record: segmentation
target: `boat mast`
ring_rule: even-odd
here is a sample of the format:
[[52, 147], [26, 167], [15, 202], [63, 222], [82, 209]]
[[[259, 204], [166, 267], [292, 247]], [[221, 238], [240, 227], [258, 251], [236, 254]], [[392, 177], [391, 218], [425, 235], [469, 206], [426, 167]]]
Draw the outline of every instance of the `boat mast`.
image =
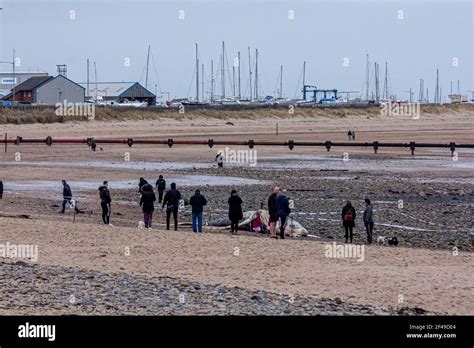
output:
[[252, 77], [251, 62], [251, 58], [250, 47], [248, 47], [249, 66], [249, 85], [250, 99], [251, 101], [253, 96], [252, 93]]
[[232, 80], [233, 94], [234, 98], [236, 96], [236, 92], [235, 77], [235, 67], [233, 64], [232, 69], [233, 67], [232, 72]]
[[223, 40], [222, 45], [222, 65], [221, 69], [222, 91], [222, 99], [225, 99], [225, 72], [224, 68], [225, 60], [225, 44]]
[[149, 65], [149, 61], [151, 45], [149, 45], [148, 50], [147, 56], [146, 71], [146, 76], [145, 87], [147, 90], [148, 83], [148, 79]]
[[379, 101], [379, 67], [377, 62], [374, 63], [375, 79], [375, 97], [377, 104]]
[[240, 51], [238, 51], [238, 96], [240, 101], [241, 99], [241, 78], [240, 63], [241, 65], [240, 56]]
[[198, 45], [196, 42], [195, 47], [196, 71], [196, 101], [199, 101], [199, 67], [198, 50]]
[[201, 91], [202, 89], [201, 95], [202, 93], [202, 99], [200, 100], [204, 101], [205, 99], [205, 94], [204, 90], [205, 90], [204, 86], [205, 82], [204, 77], [204, 64], [202, 64], [201, 76], [202, 86]]
[[214, 96], [213, 94], [214, 90], [214, 79], [213, 70], [214, 72], [213, 67], [213, 60], [211, 60], [211, 86], [210, 97], [210, 101], [213, 102]]
[[304, 61], [303, 64], [303, 95], [305, 95], [305, 79], [306, 65], [306, 61]]
[[86, 95], [87, 93], [87, 98], [91, 97], [90, 96], [89, 80], [89, 59], [87, 59], [87, 91]]
[[366, 100], [369, 100], [369, 77], [370, 79], [369, 72], [370, 68], [369, 63], [369, 54], [366, 54], [366, 60], [367, 58], [366, 67]]
[[388, 88], [388, 64], [386, 61], [385, 68], [384, 85], [384, 87], [383, 98], [388, 100], [389, 99]]
[[283, 73], [283, 65], [281, 65], [280, 74], [280, 99], [282, 99], [282, 89], [283, 83], [282, 85]]
[[95, 78], [95, 93], [96, 97], [95, 100], [97, 103], [98, 93], [98, 88], [97, 75], [96, 62], [94, 61]]
[[258, 86], [259, 88], [258, 81], [258, 49], [256, 49], [256, 60], [255, 65], [256, 63], [255, 72], [255, 99], [257, 100], [259, 99], [259, 95]]

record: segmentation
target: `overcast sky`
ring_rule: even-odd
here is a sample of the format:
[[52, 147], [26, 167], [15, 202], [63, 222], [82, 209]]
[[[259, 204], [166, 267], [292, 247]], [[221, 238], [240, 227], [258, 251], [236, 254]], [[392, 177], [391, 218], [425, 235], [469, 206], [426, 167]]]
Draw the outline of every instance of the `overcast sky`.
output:
[[[234, 0], [230, 1], [94, 0], [0, 0], [0, 61], [11, 60], [13, 47], [21, 61], [20, 70], [43, 70], [55, 75], [57, 64], [68, 64], [68, 77], [78, 82], [86, 81], [86, 58], [91, 60], [91, 80], [94, 80], [93, 62], [97, 63], [98, 81], [146, 81], [144, 72], [148, 45], [151, 45], [152, 55], [149, 71], [149, 90], [170, 91], [172, 96], [183, 97], [195, 95], [195, 85], [192, 81], [195, 68], [195, 43], [199, 44], [201, 62], [205, 64], [205, 91], [210, 90], [210, 61], [214, 58], [214, 70], [218, 68], [222, 42], [225, 41], [228, 66], [226, 62], [227, 94], [231, 91], [230, 77], [232, 73], [233, 58], [241, 51], [242, 81], [242, 94], [248, 94], [248, 47], [251, 47], [253, 71], [254, 70], [255, 48], [259, 49], [260, 94], [273, 95], [277, 87], [280, 65], [284, 65], [283, 96], [292, 97], [300, 90], [303, 61], [307, 62], [306, 82], [321, 88], [336, 88], [342, 91], [363, 91], [366, 53], [370, 54], [371, 68], [376, 60], [380, 65], [380, 77], [383, 83], [385, 61], [388, 61], [390, 90], [400, 98], [408, 98], [407, 90], [412, 87], [418, 97], [419, 79], [423, 77], [432, 99], [435, 85], [436, 68], [440, 68], [440, 77], [444, 95], [448, 94], [451, 80], [457, 91], [457, 79], [461, 81], [461, 91], [474, 90], [474, 51], [473, 36], [474, 6], [471, 0], [421, 1], [324, 1], [294, 0], [278, 1]], [[0, 70], [12, 69], [8, 64], [2, 64]], [[215, 93], [220, 94], [220, 78]]]

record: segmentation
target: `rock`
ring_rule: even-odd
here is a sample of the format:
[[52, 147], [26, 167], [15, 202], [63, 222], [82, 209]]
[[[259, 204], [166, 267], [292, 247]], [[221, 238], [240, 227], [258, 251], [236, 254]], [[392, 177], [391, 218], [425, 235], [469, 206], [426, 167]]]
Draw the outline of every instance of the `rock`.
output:
[[261, 296], [257, 295], [253, 295], [251, 298], [251, 300], [256, 301], [261, 303], [262, 301], [263, 303], [263, 298], [262, 300]]
[[54, 305], [53, 304], [52, 308], [58, 310], [62, 310], [67, 308], [67, 306], [58, 304]]
[[14, 264], [18, 266], [29, 266], [29, 264], [27, 262], [23, 261], [16, 261]]
[[338, 304], [338, 305], [342, 303], [342, 300], [338, 297], [336, 297], [335, 300], [336, 304]]

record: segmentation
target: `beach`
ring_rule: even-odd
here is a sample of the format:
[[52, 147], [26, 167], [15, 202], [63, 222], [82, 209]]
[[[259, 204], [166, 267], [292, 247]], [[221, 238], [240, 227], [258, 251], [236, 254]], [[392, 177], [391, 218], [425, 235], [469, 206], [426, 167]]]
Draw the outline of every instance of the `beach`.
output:
[[[416, 149], [413, 157], [408, 149], [382, 148], [375, 155], [370, 147], [318, 148], [256, 147], [256, 166], [245, 163], [226, 163], [219, 169], [213, 159], [220, 147], [180, 145], [119, 145], [98, 144], [96, 153], [85, 145], [8, 145], [8, 151], [0, 155], [0, 178], [6, 190], [0, 203], [1, 243], [38, 245], [38, 262], [3, 259], [1, 284], [7, 295], [0, 300], [0, 314], [168, 314], [355, 315], [473, 314], [474, 302], [470, 299], [474, 284], [470, 271], [473, 263], [472, 244], [473, 223], [472, 215], [474, 151], [460, 148], [455, 160], [448, 149]], [[183, 139], [306, 141], [347, 141], [347, 129], [354, 129], [360, 142], [408, 142], [473, 143], [474, 125], [472, 107], [421, 114], [420, 119], [392, 118], [371, 113], [367, 115], [285, 115], [268, 110], [262, 115], [240, 118], [233, 113], [217, 118], [189, 112], [184, 119], [153, 115], [143, 119], [108, 119], [85, 122], [1, 125], [0, 133], [27, 138], [52, 138]], [[272, 185], [285, 188], [294, 202], [293, 217], [308, 230], [309, 236], [276, 240], [246, 230], [233, 237], [227, 229], [205, 226], [203, 235], [191, 232], [189, 206], [180, 210], [179, 231], [165, 231], [164, 216], [156, 207], [153, 229], [145, 230], [136, 228], [143, 217], [139, 206], [138, 179], [143, 177], [154, 185], [160, 173], [169, 183], [175, 182], [186, 200], [199, 188], [209, 202], [205, 210], [205, 220], [209, 222], [225, 218], [231, 189], [237, 189], [244, 202], [244, 212], [265, 208]], [[344, 242], [340, 212], [346, 200], [352, 200], [357, 212], [354, 240], [358, 246], [366, 243], [365, 229], [361, 217], [367, 196], [373, 202], [375, 214], [374, 236], [397, 237], [399, 246], [364, 245], [364, 261], [349, 257], [327, 257], [326, 247]], [[112, 227], [102, 225], [97, 189], [104, 179], [109, 181], [112, 198]], [[78, 207], [85, 212], [74, 217], [69, 208], [64, 215], [58, 214], [62, 199], [61, 179], [69, 181]], [[14, 290], [18, 282], [25, 283], [29, 290]], [[143, 290], [147, 295], [136, 301]], [[49, 281], [54, 273], [60, 278]]]

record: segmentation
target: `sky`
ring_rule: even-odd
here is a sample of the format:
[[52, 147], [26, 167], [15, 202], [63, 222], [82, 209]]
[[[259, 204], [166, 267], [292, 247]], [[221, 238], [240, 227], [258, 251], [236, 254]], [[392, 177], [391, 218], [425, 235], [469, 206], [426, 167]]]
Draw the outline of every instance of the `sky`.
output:
[[[365, 91], [366, 54], [369, 54], [371, 73], [371, 92], [374, 84], [373, 65], [376, 61], [380, 66], [381, 89], [383, 84], [385, 65], [388, 61], [389, 93], [406, 100], [411, 87], [417, 99], [421, 77], [432, 99], [434, 95], [436, 69], [439, 68], [441, 87], [445, 96], [449, 93], [451, 80], [456, 93], [458, 79], [463, 93], [474, 90], [474, 4], [472, 0], [333, 1], [307, 0], [173, 0], [0, 0], [0, 61], [10, 61], [15, 48], [18, 70], [46, 71], [55, 76], [57, 64], [67, 64], [68, 77], [77, 82], [86, 82], [86, 60], [90, 58], [90, 80], [95, 82], [94, 61], [99, 82], [138, 81], [145, 85], [145, 70], [148, 46], [151, 45], [148, 88], [159, 96], [168, 91], [172, 97], [195, 97], [195, 43], [199, 45], [200, 64], [204, 64], [204, 92], [209, 96], [211, 81], [211, 60], [214, 60], [215, 95], [221, 95], [220, 57], [224, 40], [226, 55], [225, 69], [226, 83], [226, 95], [232, 94], [232, 67], [239, 50], [241, 54], [241, 92], [244, 97], [249, 95], [249, 75], [248, 46], [251, 52], [252, 72], [255, 73], [255, 49], [258, 49], [259, 95], [276, 95], [279, 88], [280, 65], [283, 65], [283, 97], [301, 97], [303, 61], [306, 61], [306, 83], [324, 89], [336, 88], [340, 91]], [[12, 69], [10, 64], [0, 64], [1, 71]]]

